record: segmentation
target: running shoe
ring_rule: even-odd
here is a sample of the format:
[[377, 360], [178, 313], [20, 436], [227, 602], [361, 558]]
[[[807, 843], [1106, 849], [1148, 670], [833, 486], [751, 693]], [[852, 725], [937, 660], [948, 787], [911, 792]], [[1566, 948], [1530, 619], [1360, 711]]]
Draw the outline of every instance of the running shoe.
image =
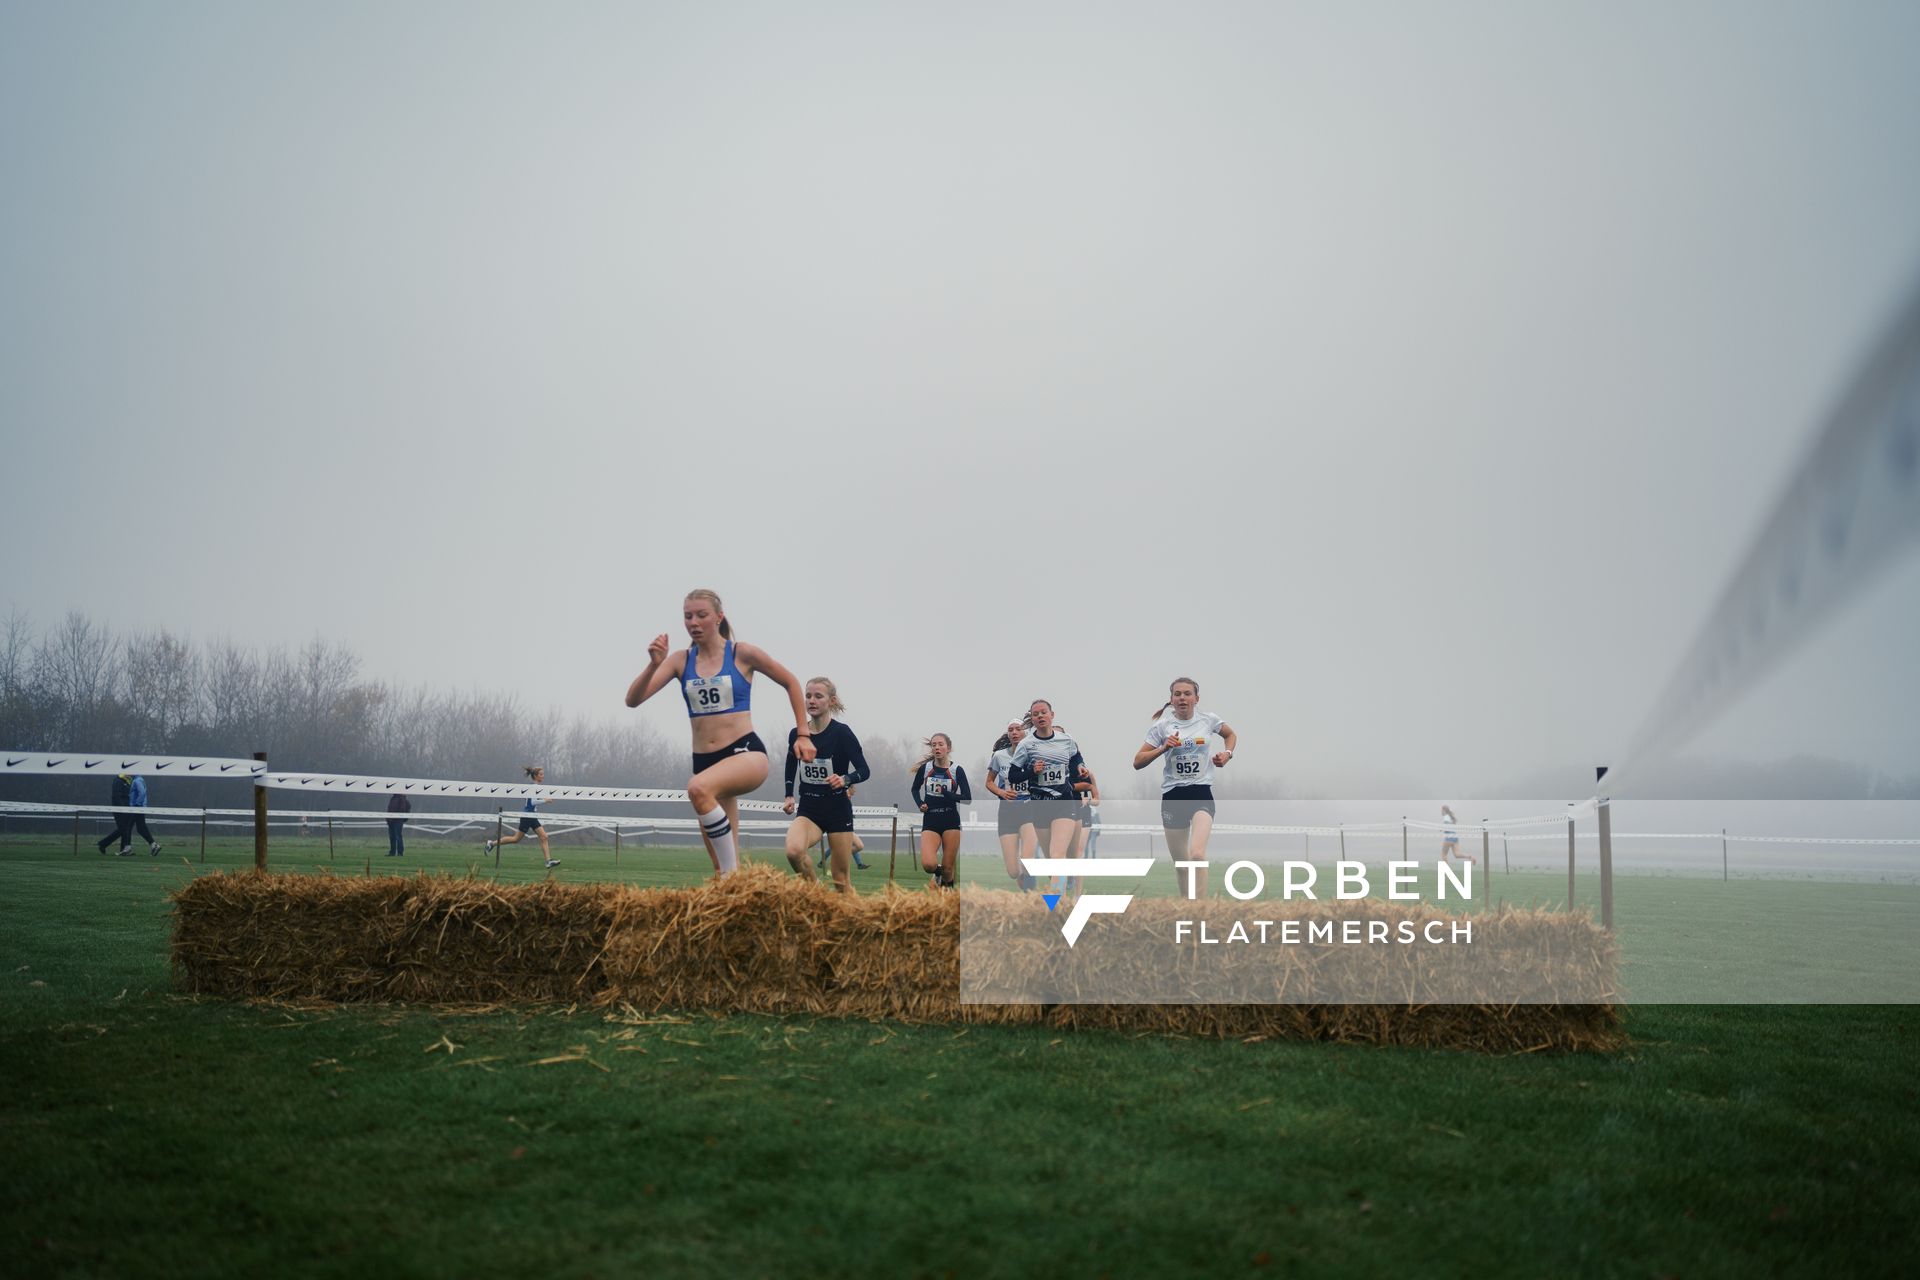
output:
[[494, 852], [497, 843], [493, 839], [489, 839], [484, 842], [483, 849], [484, 852], [490, 854]]
[[150, 845], [150, 856], [155, 856], [157, 857], [161, 850], [162, 846], [157, 842]]
[[558, 859], [548, 858], [545, 863], [545, 867], [549, 869], [556, 867], [561, 864]]

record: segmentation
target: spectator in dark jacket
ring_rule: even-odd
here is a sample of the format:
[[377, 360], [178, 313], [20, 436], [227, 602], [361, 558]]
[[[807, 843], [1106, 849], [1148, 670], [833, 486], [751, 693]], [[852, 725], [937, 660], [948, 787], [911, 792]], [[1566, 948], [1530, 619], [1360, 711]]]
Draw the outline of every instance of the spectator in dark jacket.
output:
[[[149, 854], [157, 856], [161, 847], [152, 834], [142, 813], [114, 813], [115, 831], [98, 842], [97, 848], [102, 855], [108, 853], [108, 845], [118, 839], [120, 856], [130, 856], [132, 835], [136, 829], [140, 835], [149, 845]], [[112, 786], [110, 804], [117, 809], [146, 807], [147, 791], [143, 778], [123, 773], [117, 776]]]
[[390, 815], [386, 821], [389, 832], [390, 847], [387, 856], [392, 857], [404, 856], [403, 832], [407, 820], [404, 816], [400, 817], [390, 816], [396, 814], [403, 815], [411, 812], [411, 801], [403, 794], [395, 793], [390, 798], [387, 810]]

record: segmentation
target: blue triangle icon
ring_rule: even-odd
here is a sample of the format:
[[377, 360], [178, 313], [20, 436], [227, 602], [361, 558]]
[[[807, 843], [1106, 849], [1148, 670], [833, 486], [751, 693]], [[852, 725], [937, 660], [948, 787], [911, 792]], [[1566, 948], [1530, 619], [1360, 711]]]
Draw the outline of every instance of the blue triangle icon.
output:
[[1058, 903], [1062, 895], [1057, 893], [1051, 894], [1043, 894], [1043, 899], [1046, 903], [1050, 912], [1056, 909]]

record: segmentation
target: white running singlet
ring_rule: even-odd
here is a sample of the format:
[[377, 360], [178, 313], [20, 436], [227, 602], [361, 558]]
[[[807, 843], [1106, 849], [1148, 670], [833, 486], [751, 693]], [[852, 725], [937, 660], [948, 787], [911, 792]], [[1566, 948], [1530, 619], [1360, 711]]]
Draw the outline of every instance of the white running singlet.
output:
[[1197, 709], [1192, 720], [1178, 720], [1170, 709], [1148, 729], [1146, 743], [1156, 748], [1169, 743], [1175, 743], [1163, 756], [1162, 793], [1184, 786], [1211, 786], [1213, 779], [1212, 755], [1225, 747], [1219, 733], [1224, 721], [1213, 713]]

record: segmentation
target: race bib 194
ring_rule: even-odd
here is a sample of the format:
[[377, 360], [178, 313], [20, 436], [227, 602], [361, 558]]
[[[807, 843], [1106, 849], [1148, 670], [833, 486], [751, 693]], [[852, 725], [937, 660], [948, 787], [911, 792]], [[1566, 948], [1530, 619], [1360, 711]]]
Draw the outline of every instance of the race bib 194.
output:
[[1066, 764], [1059, 762], [1044, 762], [1037, 768], [1034, 781], [1040, 785], [1048, 787], [1058, 787], [1064, 785], [1066, 778]]

